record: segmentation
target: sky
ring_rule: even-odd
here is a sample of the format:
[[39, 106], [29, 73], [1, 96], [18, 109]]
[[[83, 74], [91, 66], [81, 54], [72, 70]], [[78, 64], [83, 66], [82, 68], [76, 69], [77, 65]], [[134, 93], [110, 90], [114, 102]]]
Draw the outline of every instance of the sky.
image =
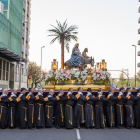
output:
[[[138, 0], [68, 0], [31, 0], [31, 23], [30, 40], [29, 61], [35, 61], [39, 66], [41, 61], [41, 47], [44, 46], [46, 47], [42, 49], [42, 68], [47, 71], [51, 69], [51, 63], [53, 59], [57, 59], [59, 63], [59, 69], [61, 66], [61, 46], [57, 41], [53, 44], [49, 44], [53, 38], [47, 36], [50, 34], [47, 30], [52, 28], [50, 24], [57, 26], [56, 19], [62, 23], [67, 19], [68, 23], [68, 26], [77, 25], [78, 27], [79, 48], [81, 52], [87, 47], [89, 51], [88, 54], [89, 56], [93, 56], [95, 60], [95, 63], [100, 62], [103, 58], [107, 63], [107, 70], [114, 70], [129, 69], [129, 78], [134, 77], [135, 73], [135, 48], [131, 45], [137, 45], [137, 52], [140, 51], [140, 47], [138, 45], [138, 40], [140, 39], [140, 35], [138, 35], [138, 30], [140, 26], [138, 23], [138, 20], [140, 16], [140, 13], [138, 13], [138, 9], [140, 5], [140, 1], [139, 3]], [[72, 49], [75, 43], [73, 40], [70, 44], [70, 54], [65, 49], [65, 61], [67, 61], [71, 56]], [[112, 78], [119, 78], [120, 72], [110, 72]], [[140, 63], [140, 57], [137, 56], [137, 63]], [[137, 72], [140, 70], [138, 67]]]

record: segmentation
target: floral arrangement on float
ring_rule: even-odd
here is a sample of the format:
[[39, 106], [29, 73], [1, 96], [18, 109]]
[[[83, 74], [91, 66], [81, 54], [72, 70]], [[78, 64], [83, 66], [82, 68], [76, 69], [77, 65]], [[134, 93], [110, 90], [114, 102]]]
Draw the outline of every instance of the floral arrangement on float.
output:
[[54, 71], [55, 70], [50, 70], [47, 74], [47, 75], [46, 79], [45, 84], [51, 83], [52, 84], [59, 85], [72, 84], [79, 85], [83, 85], [87, 83], [90, 84], [99, 84], [101, 85], [106, 84], [110, 82], [110, 75], [107, 71], [91, 69], [92, 68], [87, 68], [82, 71], [81, 70], [73, 69], [71, 71], [66, 69], [62, 69]]

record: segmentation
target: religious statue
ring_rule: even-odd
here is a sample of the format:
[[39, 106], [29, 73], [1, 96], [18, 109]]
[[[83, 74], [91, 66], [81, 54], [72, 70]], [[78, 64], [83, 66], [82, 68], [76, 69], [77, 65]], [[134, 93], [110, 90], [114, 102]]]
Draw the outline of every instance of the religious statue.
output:
[[82, 54], [82, 57], [90, 59], [92, 57], [87, 56], [88, 50], [88, 48], [85, 48]]
[[[79, 67], [82, 71], [83, 69], [85, 64], [92, 64], [90, 65], [94, 66], [94, 58], [93, 60], [91, 56], [89, 60], [89, 56], [88, 58], [86, 58], [88, 56], [84, 54], [88, 51], [86, 49], [82, 55], [81, 57], [81, 54], [79, 48], [79, 43], [77, 43], [74, 45], [74, 49], [73, 47], [71, 58], [67, 61], [66, 61], [64, 65], [65, 65], [67, 69], [71, 69], [73, 67]], [[82, 56], [86, 56], [86, 57], [84, 57]]]

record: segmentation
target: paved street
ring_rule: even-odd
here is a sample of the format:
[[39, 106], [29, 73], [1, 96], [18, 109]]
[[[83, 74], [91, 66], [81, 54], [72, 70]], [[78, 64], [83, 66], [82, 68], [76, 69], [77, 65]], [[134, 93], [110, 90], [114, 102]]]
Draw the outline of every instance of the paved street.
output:
[[140, 136], [140, 130], [138, 129], [130, 129], [132, 130], [124, 129], [107, 129], [109, 128], [101, 129], [79, 129], [81, 130], [75, 129], [71, 130], [63, 129], [57, 129], [54, 128], [50, 129], [43, 129], [39, 130], [37, 129], [31, 130], [25, 129], [27, 130], [22, 130], [18, 129], [10, 130], [11, 129], [0, 130], [0, 139], [3, 140], [75, 140], [79, 139], [84, 140], [133, 140], [138, 140]]

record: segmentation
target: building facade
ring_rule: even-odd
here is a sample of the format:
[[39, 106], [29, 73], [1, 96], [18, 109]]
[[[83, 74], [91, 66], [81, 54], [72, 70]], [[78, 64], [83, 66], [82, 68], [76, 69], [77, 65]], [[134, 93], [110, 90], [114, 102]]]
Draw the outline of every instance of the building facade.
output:
[[[19, 63], [21, 59], [21, 87], [27, 87], [27, 74], [28, 76], [27, 69], [28, 56], [29, 54], [28, 52], [29, 48], [29, 44], [30, 24], [30, 9], [31, 5], [30, 0], [0, 0], [0, 2], [4, 4], [3, 10], [0, 11], [0, 61], [0, 88], [18, 88], [19, 86], [19, 77], [20, 67]], [[28, 20], [28, 24], [22, 22], [26, 20]]]

